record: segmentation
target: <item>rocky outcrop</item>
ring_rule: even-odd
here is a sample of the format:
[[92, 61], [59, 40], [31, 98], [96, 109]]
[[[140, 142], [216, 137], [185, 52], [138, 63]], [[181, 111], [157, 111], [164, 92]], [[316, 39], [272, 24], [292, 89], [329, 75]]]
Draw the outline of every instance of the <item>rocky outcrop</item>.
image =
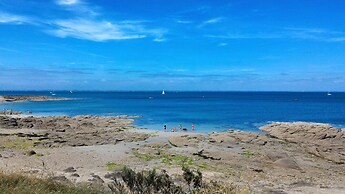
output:
[[204, 136], [200, 135], [181, 135], [183, 136], [178, 136], [169, 138], [169, 142], [172, 146], [179, 147], [197, 147], [200, 141], [204, 140]]
[[128, 117], [124, 116], [105, 117], [95, 116], [78, 116], [74, 117], [60, 116], [36, 117], [32, 116], [26, 117], [18, 117], [0, 116], [0, 128], [11, 129], [20, 129], [24, 128], [39, 129], [47, 129], [58, 132], [64, 132], [72, 130], [79, 131], [99, 129], [108, 129], [121, 128], [126, 129], [133, 121], [132, 119], [128, 119]]
[[12, 95], [6, 95], [4, 96], [0, 96], [0, 103], [5, 102], [13, 102], [30, 101], [48, 101], [65, 100], [70, 100], [66, 98], [60, 98], [44, 96], [30, 96]]
[[261, 127], [261, 130], [268, 132], [269, 136], [290, 142], [299, 144], [302, 147], [309, 153], [321, 158], [323, 158], [338, 164], [345, 164], [345, 133], [343, 129], [335, 128], [327, 124], [312, 123], [298, 122], [289, 123], [285, 122], [277, 122]]
[[230, 130], [226, 132], [216, 133], [212, 133], [209, 135], [209, 139], [208, 139], [210, 143], [228, 145], [232, 145], [241, 143], [245, 143], [261, 145], [266, 145], [268, 138], [264, 135], [262, 135], [254, 133], [245, 132], [241, 131]]
[[2, 110], [1, 112], [0, 110], [0, 115], [18, 115], [22, 114], [22, 112], [11, 110]]
[[69, 117], [65, 116], [35, 117], [31, 116], [27, 117], [12, 117], [4, 115], [6, 116], [0, 116], [0, 129], [3, 129], [1, 133], [2, 136], [14, 135], [18, 137], [34, 140], [34, 145], [37, 147], [54, 147], [71, 146], [73, 147], [80, 146], [114, 144], [123, 141], [129, 142], [136, 141], [142, 141], [148, 138], [149, 134], [130, 132], [126, 129], [133, 129], [132, 122], [134, 121], [126, 116], [103, 117], [97, 116], [85, 116]]

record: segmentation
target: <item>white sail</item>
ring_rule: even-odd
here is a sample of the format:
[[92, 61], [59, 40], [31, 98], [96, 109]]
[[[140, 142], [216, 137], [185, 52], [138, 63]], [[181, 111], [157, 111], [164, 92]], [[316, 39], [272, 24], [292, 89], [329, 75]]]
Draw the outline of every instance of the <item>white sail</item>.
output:
[[165, 95], [165, 91], [163, 89], [162, 94], [163, 95]]

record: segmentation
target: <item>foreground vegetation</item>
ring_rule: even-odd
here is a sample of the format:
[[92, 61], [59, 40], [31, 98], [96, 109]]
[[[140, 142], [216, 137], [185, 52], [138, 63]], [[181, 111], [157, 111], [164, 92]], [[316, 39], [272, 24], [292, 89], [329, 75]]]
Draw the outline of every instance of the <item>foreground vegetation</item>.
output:
[[225, 186], [216, 182], [204, 183], [202, 179], [202, 173], [198, 170], [194, 170], [184, 167], [183, 169], [183, 174], [180, 180], [173, 180], [164, 170], [159, 173], [155, 170], [136, 172], [129, 168], [125, 167], [120, 171], [115, 173], [110, 184], [108, 184], [108, 188], [94, 188], [89, 185], [81, 185], [77, 186], [70, 183], [63, 183], [55, 181], [51, 179], [41, 179], [15, 174], [5, 175], [7, 174], [0, 173], [0, 194], [15, 194], [19, 193], [24, 194], [38, 194], [42, 193], [51, 194], [55, 193], [72, 194], [91, 194], [102, 193], [125, 194], [149, 194], [153, 193], [170, 194], [197, 193], [215, 193], [213, 194], [222, 193], [235, 193], [233, 187]]
[[62, 183], [49, 179], [42, 179], [30, 177], [18, 174], [6, 174], [0, 173], [0, 193], [3, 194], [43, 194], [41, 193], [50, 194], [57, 193], [66, 194], [92, 194], [103, 193], [101, 190], [92, 188], [86, 185], [74, 186], [76, 185], [66, 183]]

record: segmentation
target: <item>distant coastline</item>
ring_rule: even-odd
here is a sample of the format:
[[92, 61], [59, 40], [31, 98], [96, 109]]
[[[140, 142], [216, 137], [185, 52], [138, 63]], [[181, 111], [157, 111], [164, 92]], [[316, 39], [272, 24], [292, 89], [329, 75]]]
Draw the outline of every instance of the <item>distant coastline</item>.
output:
[[45, 101], [55, 101], [68, 100], [72, 100], [69, 98], [51, 97], [47, 96], [37, 96], [29, 95], [31, 96], [21, 95], [4, 95], [0, 96], [0, 103], [11, 102], [15, 102], [32, 101], [36, 102]]

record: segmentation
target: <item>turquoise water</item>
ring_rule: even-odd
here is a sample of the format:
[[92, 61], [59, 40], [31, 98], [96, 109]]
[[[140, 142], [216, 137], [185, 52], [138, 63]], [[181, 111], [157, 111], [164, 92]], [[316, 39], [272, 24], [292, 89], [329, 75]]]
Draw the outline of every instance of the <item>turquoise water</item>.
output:
[[[37, 115], [66, 115], [71, 116], [88, 114], [97, 115], [138, 115], [143, 117], [135, 120], [135, 125], [139, 127], [162, 130], [165, 123], [168, 129], [176, 127], [180, 124], [184, 127], [190, 129], [193, 122], [197, 131], [203, 132], [210, 131], [223, 131], [231, 128], [249, 131], [259, 131], [259, 127], [273, 121], [300, 121], [329, 123], [341, 127], [345, 127], [345, 93], [333, 93], [329, 97], [326, 92], [211, 92], [172, 92], [166, 91], [165, 95], [161, 95], [161, 91], [153, 92], [69, 92], [56, 91], [56, 97], [61, 97], [74, 98], [74, 100], [64, 101], [32, 102], [12, 103], [0, 104], [0, 109], [12, 109], [22, 111], [31, 111]], [[47, 91], [43, 92], [0, 92], [0, 94], [23, 95], [52, 95]]]

